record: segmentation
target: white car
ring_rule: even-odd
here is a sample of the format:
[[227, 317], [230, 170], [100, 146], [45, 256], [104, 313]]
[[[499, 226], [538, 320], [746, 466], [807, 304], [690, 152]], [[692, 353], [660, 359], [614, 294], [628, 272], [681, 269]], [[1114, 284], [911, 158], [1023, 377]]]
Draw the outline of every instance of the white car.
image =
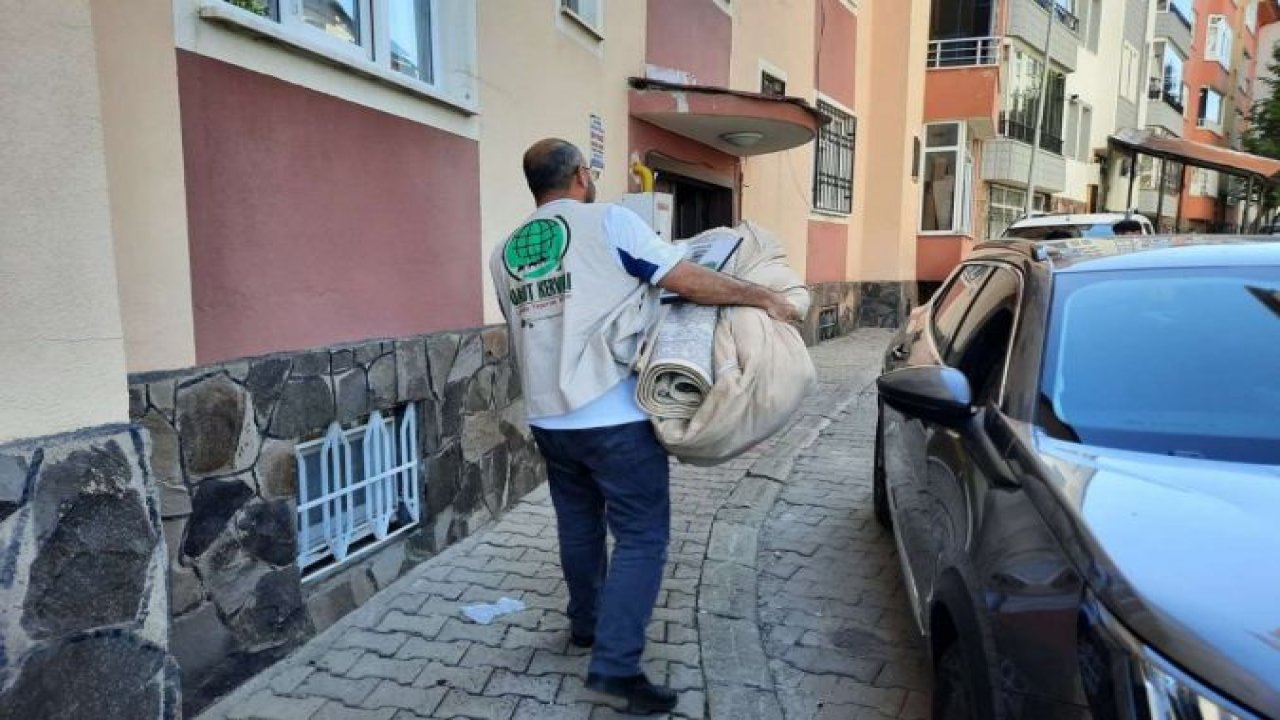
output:
[[1094, 214], [1036, 214], [1016, 220], [1004, 232], [1002, 239], [1044, 240], [1053, 239], [1111, 237], [1116, 235], [1115, 227], [1119, 222], [1130, 221], [1137, 222], [1143, 235], [1155, 234], [1151, 222], [1145, 217], [1138, 214], [1116, 213], [1096, 213]]

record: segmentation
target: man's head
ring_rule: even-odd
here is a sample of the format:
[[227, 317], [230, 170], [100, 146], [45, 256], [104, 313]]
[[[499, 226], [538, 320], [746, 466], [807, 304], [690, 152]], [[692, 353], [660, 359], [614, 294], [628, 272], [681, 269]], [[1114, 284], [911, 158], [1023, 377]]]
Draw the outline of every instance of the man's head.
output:
[[523, 158], [523, 169], [530, 190], [539, 206], [560, 198], [569, 198], [588, 203], [595, 202], [596, 190], [594, 179], [579, 149], [571, 143], [561, 139], [549, 138], [537, 142], [526, 151]]
[[1143, 229], [1141, 225], [1138, 221], [1131, 219], [1126, 219], [1116, 223], [1113, 227], [1113, 231], [1116, 236], [1129, 235], [1139, 235], [1143, 234]]

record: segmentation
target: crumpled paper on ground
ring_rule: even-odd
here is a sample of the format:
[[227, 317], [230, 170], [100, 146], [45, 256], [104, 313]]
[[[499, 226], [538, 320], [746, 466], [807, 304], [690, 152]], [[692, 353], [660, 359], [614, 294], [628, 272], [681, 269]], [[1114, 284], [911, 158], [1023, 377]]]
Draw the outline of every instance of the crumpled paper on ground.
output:
[[508, 614], [525, 610], [527, 606], [521, 601], [502, 596], [496, 603], [488, 604], [476, 604], [462, 607], [461, 612], [468, 619], [477, 624], [488, 625], [497, 617]]

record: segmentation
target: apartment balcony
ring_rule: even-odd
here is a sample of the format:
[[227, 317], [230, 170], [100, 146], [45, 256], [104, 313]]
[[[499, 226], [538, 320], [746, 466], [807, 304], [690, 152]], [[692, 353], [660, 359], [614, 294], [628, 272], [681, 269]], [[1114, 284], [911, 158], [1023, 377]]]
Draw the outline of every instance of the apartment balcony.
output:
[[[1026, 186], [1032, 149], [1030, 143], [1008, 137], [1003, 137], [983, 143], [982, 176], [984, 181], [1021, 188]], [[1036, 165], [1036, 185], [1039, 192], [1060, 193], [1066, 189], [1066, 170], [1064, 158], [1059, 154], [1041, 150]]]
[[997, 113], [1000, 102], [999, 81], [999, 52], [1001, 37], [972, 37], [931, 41], [928, 50], [924, 116], [926, 122], [961, 120], [968, 122], [972, 138], [983, 139], [994, 137]]
[[1170, 10], [1158, 12], [1156, 18], [1154, 37], [1158, 39], [1167, 39], [1185, 56], [1191, 56], [1191, 51], [1193, 39], [1193, 26], [1191, 18], [1184, 18], [1174, 5], [1170, 5]]
[[1051, 39], [1049, 57], [1069, 72], [1074, 72], [1077, 66], [1077, 53], [1082, 43], [1079, 19], [1057, 6], [1054, 0], [1009, 0], [1007, 34], [1019, 38], [1032, 48], [1043, 49], [1047, 23], [1052, 12], [1056, 19]]
[[1149, 92], [1150, 102], [1148, 106], [1147, 125], [1161, 127], [1179, 137], [1183, 135], [1185, 124], [1185, 100], [1173, 94], [1170, 90], [1163, 88], [1159, 82], [1154, 80], [1150, 83]]

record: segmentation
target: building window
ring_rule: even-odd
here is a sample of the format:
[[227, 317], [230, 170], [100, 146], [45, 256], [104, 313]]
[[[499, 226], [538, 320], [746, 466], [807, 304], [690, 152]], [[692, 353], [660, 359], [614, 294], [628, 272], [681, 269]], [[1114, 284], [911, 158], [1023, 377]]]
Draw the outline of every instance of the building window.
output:
[[987, 234], [985, 238], [989, 241], [999, 239], [1008, 227], [1025, 213], [1026, 194], [1025, 190], [993, 184], [989, 186], [989, 197], [987, 217]]
[[1189, 191], [1191, 195], [1206, 197], [1218, 197], [1219, 183], [1218, 173], [1204, 168], [1191, 168], [1190, 173]]
[[1180, 113], [1184, 112], [1185, 104], [1183, 74], [1185, 60], [1170, 42], [1160, 40], [1152, 44], [1151, 74], [1149, 84], [1149, 98], [1160, 99]]
[[[441, 55], [448, 47], [454, 65], [466, 65], [469, 61], [467, 43], [460, 41], [462, 27], [471, 25], [472, 19], [465, 5], [428, 0], [294, 0], [288, 3], [277, 0], [223, 0], [222, 5], [229, 5], [278, 24], [285, 40], [368, 72], [371, 65], [387, 71], [391, 78], [407, 77], [414, 86], [423, 86], [438, 93], [445, 90], [440, 80], [444, 72]], [[253, 22], [230, 16], [216, 17], [253, 28]], [[220, 5], [212, 0], [204, 0], [212, 5]]]
[[[1031, 144], [1035, 139], [1035, 119], [1044, 67], [1042, 60], [1018, 48], [1014, 48], [1009, 59], [1009, 88], [1000, 118], [1002, 135]], [[1041, 148], [1056, 154], [1062, 154], [1065, 95], [1065, 75], [1051, 70], [1049, 74], [1049, 84], [1043, 107], [1043, 122], [1041, 126]]]
[[1225, 15], [1209, 15], [1206, 31], [1205, 60], [1217, 61], [1223, 68], [1229, 71], [1231, 67], [1232, 49], [1233, 36], [1231, 27]]
[[1222, 129], [1223, 96], [1215, 90], [1209, 87], [1205, 87], [1200, 90], [1197, 120], [1197, 126], [1221, 134]]
[[298, 564], [307, 578], [352, 560], [418, 524], [421, 512], [419, 489], [420, 464], [415, 409], [410, 404], [399, 419], [374, 412], [366, 423], [346, 430], [334, 422], [323, 438], [298, 445], [294, 450], [298, 474]]
[[973, 162], [967, 151], [964, 123], [938, 123], [926, 125], [924, 149], [922, 157], [922, 201], [920, 230], [924, 233], [957, 234], [969, 232], [971, 219]]
[[1140, 57], [1138, 49], [1126, 41], [1123, 45], [1121, 59], [1121, 80], [1120, 89], [1122, 97], [1135, 103], [1139, 99]]
[[1171, 12], [1178, 17], [1190, 28], [1194, 28], [1196, 15], [1193, 0], [1158, 0], [1157, 9], [1161, 11]]
[[584, 24], [597, 31], [602, 29], [602, 0], [560, 0], [560, 6], [562, 10], [570, 14]]
[[1102, 15], [1102, 11], [1101, 0], [1088, 0], [1088, 15], [1086, 23], [1087, 31], [1086, 40], [1089, 51], [1096, 54], [1099, 50], [1100, 46], [1100, 38]]
[[784, 79], [767, 71], [761, 70], [761, 77], [760, 92], [765, 95], [779, 97], [784, 97], [786, 94], [786, 83]]
[[816, 106], [819, 111], [831, 118], [831, 122], [819, 129], [815, 154], [813, 194], [813, 205], [815, 209], [844, 214], [851, 213], [857, 122], [856, 118], [832, 104], [819, 99]]

